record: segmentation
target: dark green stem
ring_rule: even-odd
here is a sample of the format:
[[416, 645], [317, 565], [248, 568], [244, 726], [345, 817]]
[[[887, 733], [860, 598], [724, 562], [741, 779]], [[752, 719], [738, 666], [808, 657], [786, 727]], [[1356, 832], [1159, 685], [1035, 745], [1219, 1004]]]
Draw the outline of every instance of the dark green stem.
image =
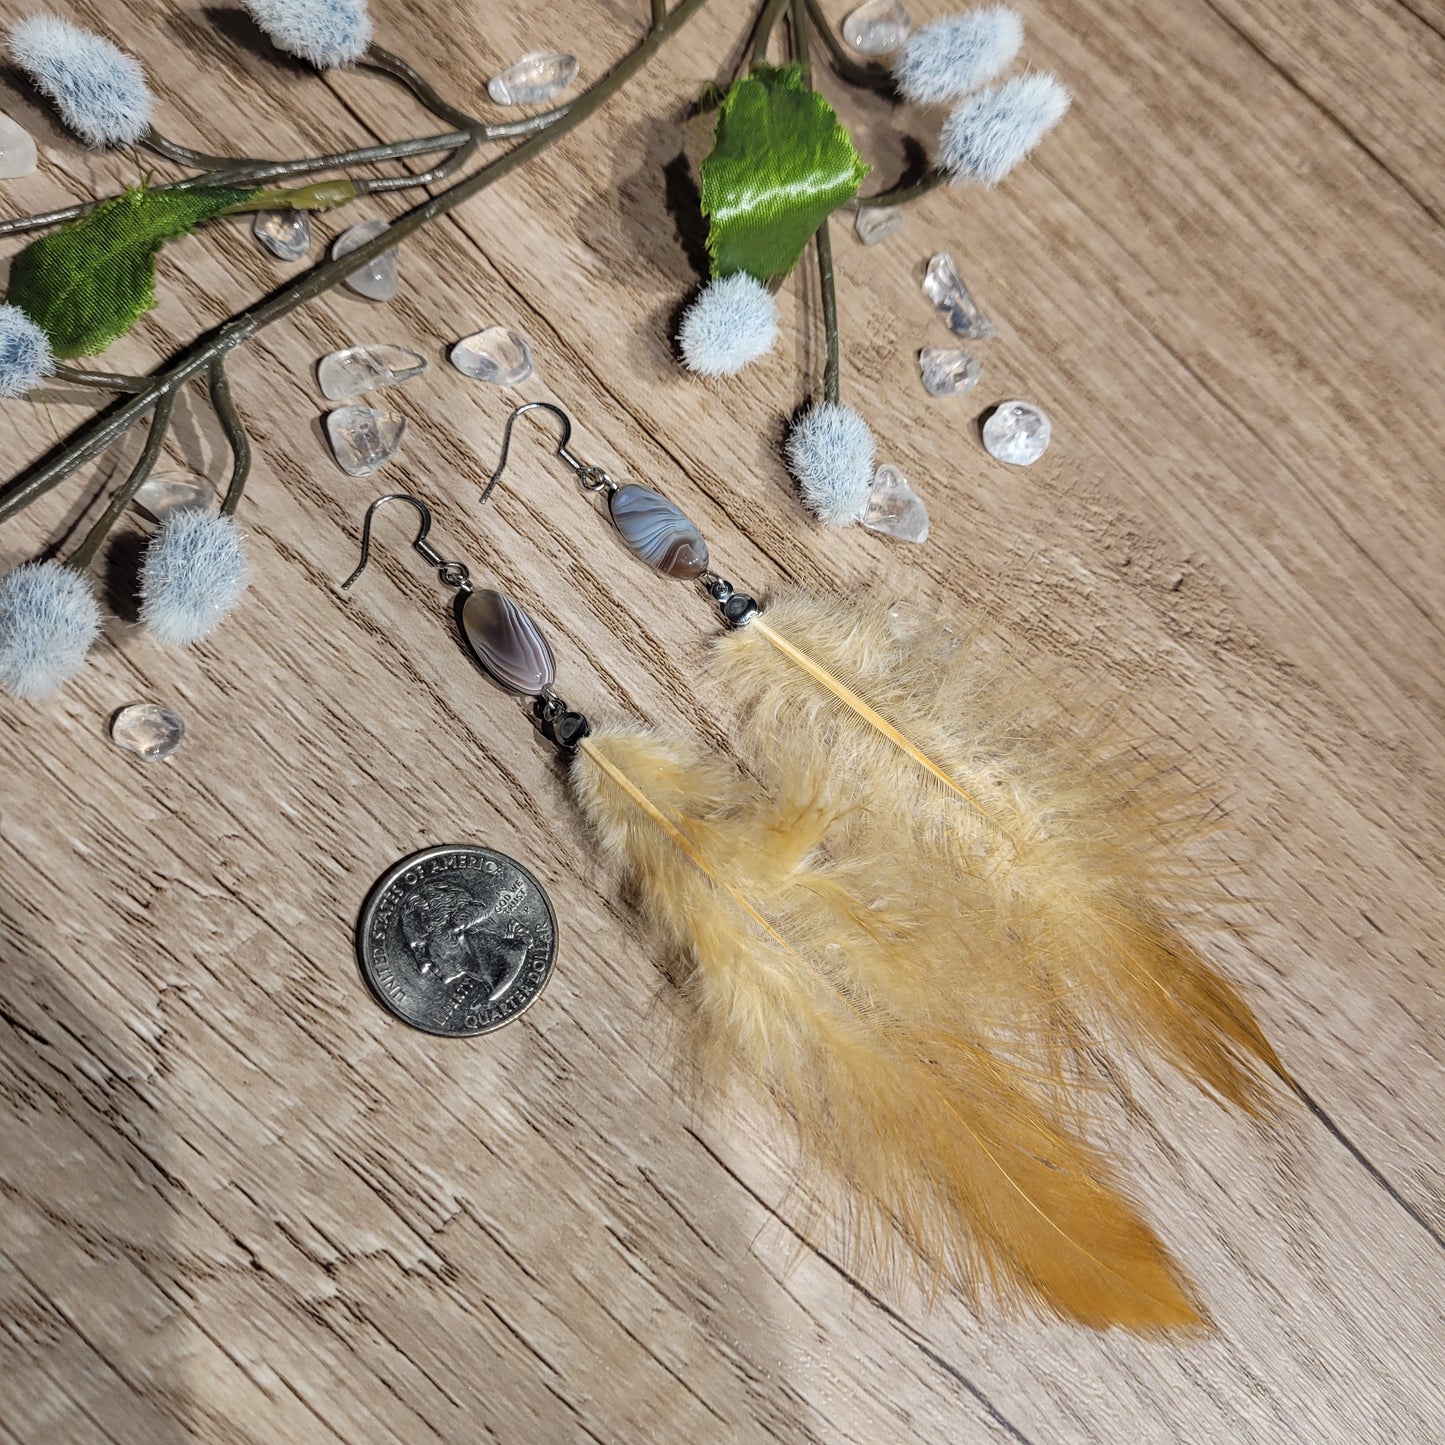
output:
[[[836, 291], [828, 220], [825, 216], [815, 234], [815, 253], [818, 270], [826, 353], [823, 383], [824, 401], [837, 405], [840, 397], [840, 344], [837, 315]], [[795, 58], [805, 86], [811, 88], [812, 74], [809, 50], [809, 0], [791, 0], [790, 16]]]
[[885, 191], [869, 196], [859, 196], [854, 203], [859, 209], [900, 206], [924, 196], [950, 179], [946, 173], [934, 165], [920, 179], [905, 184], [901, 183]]
[[633, 50], [538, 133], [395, 220], [385, 232], [345, 255], [320, 263], [179, 352], [168, 368], [153, 374], [145, 390], [128, 400], [120, 401], [81, 427], [67, 442], [0, 489], [0, 521], [6, 520], [106, 449], [135, 422], [216, 360], [248, 342], [257, 332], [338, 285], [357, 269], [530, 161], [584, 121], [647, 64], [657, 50], [710, 1], [680, 0], [662, 25], [649, 31]]
[[73, 368], [57, 364], [52, 375], [53, 380], [83, 387], [126, 393], [143, 391], [149, 384], [149, 378]]
[[217, 156], [188, 147], [173, 141], [162, 135], [151, 127], [139, 143], [142, 147], [163, 158], [197, 171], [222, 171], [245, 170], [264, 165], [266, 161], [253, 158]]
[[667, 0], [651, 0], [651, 25], [654, 29], [666, 23], [667, 16]]
[[252, 450], [244, 424], [234, 403], [223, 357], [217, 357], [210, 365], [208, 376], [210, 394], [217, 417], [232, 453], [233, 462], [231, 476], [220, 510], [222, 516], [233, 516], [241, 501], [252, 464]]
[[755, 32], [752, 50], [752, 63], [754, 67], [767, 63], [767, 55], [773, 31], [790, 0], [766, 0]]
[[816, 32], [827, 51], [831, 68], [847, 83], [887, 94], [893, 94], [896, 88], [890, 69], [881, 65], [860, 63], [849, 54], [825, 16], [818, 0], [808, 0], [807, 8]]
[[79, 546], [67, 560], [69, 565], [81, 571], [89, 567], [104, 540], [131, 502], [139, 489], [152, 472], [164, 446], [175, 401], [175, 391], [167, 391], [156, 397], [147, 440], [141, 454], [126, 480], [112, 496], [108, 505]]

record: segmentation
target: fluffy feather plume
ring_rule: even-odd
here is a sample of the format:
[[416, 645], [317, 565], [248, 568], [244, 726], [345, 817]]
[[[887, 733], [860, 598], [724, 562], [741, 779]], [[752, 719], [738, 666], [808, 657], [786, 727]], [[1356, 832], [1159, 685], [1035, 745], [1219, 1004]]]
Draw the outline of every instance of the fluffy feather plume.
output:
[[706, 1060], [768, 1090], [834, 1183], [855, 1254], [871, 1269], [915, 1260], [933, 1280], [1035, 1306], [1085, 1325], [1149, 1330], [1198, 1323], [1188, 1284], [1154, 1233], [1115, 1187], [1108, 1164], [1058, 1114], [1049, 1045], [1051, 998], [1016, 987], [1006, 1009], [993, 970], [1005, 941], [984, 889], [953, 880], [896, 895], [847, 836], [864, 818], [857, 808], [835, 806], [813, 768], [795, 774], [789, 796], [773, 802], [748, 782], [653, 735], [615, 728], [584, 739], [573, 766], [574, 790], [604, 854], [631, 880], [642, 906], [687, 967], [683, 981]]
[[776, 790], [812, 773], [824, 757], [832, 776], [848, 780], [875, 836], [867, 852], [909, 875], [915, 892], [942, 876], [989, 895], [977, 904], [1007, 939], [997, 949], [998, 1007], [1024, 979], [1049, 1009], [1065, 1005], [1085, 1038], [1122, 1041], [1161, 1054], [1202, 1087], [1251, 1112], [1263, 1111], [1270, 1097], [1263, 1079], [1285, 1071], [1243, 999], [1195, 950], [1168, 920], [1207, 901], [1189, 849], [1188, 799], [1136, 751], [1110, 742], [1099, 727], [1076, 729], [1009, 668], [1001, 675], [964, 640], [940, 631], [909, 634], [883, 601], [791, 595], [776, 600], [752, 626], [724, 638], [721, 665], [745, 716], [741, 737]]

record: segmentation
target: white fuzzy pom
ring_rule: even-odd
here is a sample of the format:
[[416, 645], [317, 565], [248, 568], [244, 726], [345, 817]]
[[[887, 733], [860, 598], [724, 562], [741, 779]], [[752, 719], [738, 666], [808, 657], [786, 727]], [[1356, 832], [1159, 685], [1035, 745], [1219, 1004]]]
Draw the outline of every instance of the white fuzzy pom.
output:
[[54, 372], [54, 360], [49, 336], [18, 307], [6, 304], [0, 306], [0, 398], [12, 398], [25, 394]]
[[900, 91], [910, 102], [928, 105], [939, 104], [961, 96], [992, 79], [1016, 58], [1023, 41], [1023, 23], [1017, 12], [1005, 5], [975, 10], [933, 22], [910, 35], [894, 61], [893, 72]]
[[88, 576], [56, 561], [23, 564], [0, 579], [0, 687], [21, 700], [52, 694], [79, 670], [101, 627], [101, 615]]
[[160, 642], [181, 647], [200, 641], [212, 633], [239, 601], [249, 581], [249, 571], [238, 531], [231, 518], [195, 508], [187, 508], [169, 514], [147, 548], [141, 574], [141, 621]]
[[821, 403], [811, 407], [794, 425], [787, 440], [786, 453], [789, 467], [797, 481], [803, 501], [822, 523], [838, 529], [858, 521], [867, 507], [873, 477], [875, 443], [870, 428], [857, 411], [845, 405]]
[[255, 20], [278, 47], [308, 61], [320, 69], [351, 66], [364, 55], [372, 37], [372, 26], [365, 0], [242, 0]]
[[154, 100], [139, 63], [108, 40], [51, 14], [36, 14], [16, 22], [9, 31], [10, 52], [19, 66], [26, 71], [38, 89], [53, 101], [66, 124], [89, 145], [134, 144], [145, 135], [150, 126]]
[[954, 181], [995, 185], [1024, 160], [1069, 109], [1070, 94], [1052, 74], [1036, 73], [1018, 77], [962, 100], [949, 115], [940, 133], [939, 164]]
[[685, 364], [692, 372], [709, 377], [732, 375], [772, 350], [779, 334], [777, 303], [763, 284], [748, 273], [740, 272], [709, 282], [683, 316], [678, 338]]

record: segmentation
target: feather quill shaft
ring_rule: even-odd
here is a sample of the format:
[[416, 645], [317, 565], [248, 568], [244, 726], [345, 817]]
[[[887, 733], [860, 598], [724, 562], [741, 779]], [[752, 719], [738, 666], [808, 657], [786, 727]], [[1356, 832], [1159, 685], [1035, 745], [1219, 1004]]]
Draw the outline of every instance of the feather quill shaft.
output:
[[[835, 848], [854, 820], [815, 789], [803, 800], [773, 801], [743, 779], [651, 734], [609, 728], [584, 739], [573, 765], [574, 790], [602, 850], [630, 880], [644, 909], [680, 957], [704, 1065], [763, 1085], [790, 1120], [801, 1144], [823, 1164], [849, 1235], [855, 1265], [899, 1274], [911, 1259], [933, 1280], [1023, 1303], [1087, 1324], [1147, 1330], [1198, 1323], [1189, 1285], [1157, 1236], [1118, 1189], [1106, 1160], [1056, 1116], [1038, 1042], [1027, 1037], [1029, 1008], [1015, 1010], [1003, 1037], [986, 1027], [987, 1015], [939, 998], [918, 956], [940, 919], [912, 920], [910, 902], [879, 895], [873, 871]], [[988, 997], [989, 981], [964, 975], [954, 980], [963, 999]], [[962, 917], [952, 894], [931, 899], [951, 920], [950, 941]], [[976, 971], [986, 970], [994, 950], [985, 946], [970, 957]]]

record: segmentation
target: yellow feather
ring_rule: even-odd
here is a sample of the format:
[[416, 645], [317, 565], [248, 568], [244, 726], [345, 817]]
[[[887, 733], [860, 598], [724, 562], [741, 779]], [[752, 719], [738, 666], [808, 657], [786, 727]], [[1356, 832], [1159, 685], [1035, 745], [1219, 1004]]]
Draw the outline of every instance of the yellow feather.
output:
[[1014, 996], [1003, 1008], [994, 968], [1006, 942], [983, 889], [895, 887], [849, 844], [850, 829], [868, 826], [865, 813], [831, 804], [829, 780], [812, 770], [782, 800], [654, 735], [613, 728], [583, 740], [573, 766], [574, 790], [602, 851], [631, 882], [641, 905], [687, 967], [683, 977], [705, 1062], [762, 1086], [780, 1105], [806, 1151], [822, 1163], [858, 1266], [892, 1274], [912, 1260], [931, 1280], [1041, 1308], [1084, 1325], [1148, 1330], [1196, 1324], [1201, 1320], [1183, 1273], [1114, 1182], [1109, 1164], [1073, 1131], [1057, 1110], [1056, 1010], [1069, 1007], [1044, 975], [1009, 980]]
[[[1052, 1007], [1165, 1056], [1203, 1087], [1252, 1112], [1267, 1106], [1260, 1068], [1288, 1077], [1245, 1002], [1168, 921], [1209, 893], [1190, 858], [1179, 790], [1132, 749], [1109, 743], [1098, 728], [1076, 728], [1050, 708], [1031, 681], [997, 675], [968, 640], [939, 629], [914, 631], [879, 599], [820, 598], [793, 592], [773, 601], [760, 621], [723, 639], [720, 666], [744, 713], [743, 740], [781, 796], [823, 767], [847, 786], [869, 823], [854, 845], [877, 866], [910, 880], [897, 886], [924, 897], [946, 876], [971, 895], [976, 913], [993, 919], [999, 1008], [1023, 978]], [[952, 965], [945, 959], [931, 985], [946, 990]]]

